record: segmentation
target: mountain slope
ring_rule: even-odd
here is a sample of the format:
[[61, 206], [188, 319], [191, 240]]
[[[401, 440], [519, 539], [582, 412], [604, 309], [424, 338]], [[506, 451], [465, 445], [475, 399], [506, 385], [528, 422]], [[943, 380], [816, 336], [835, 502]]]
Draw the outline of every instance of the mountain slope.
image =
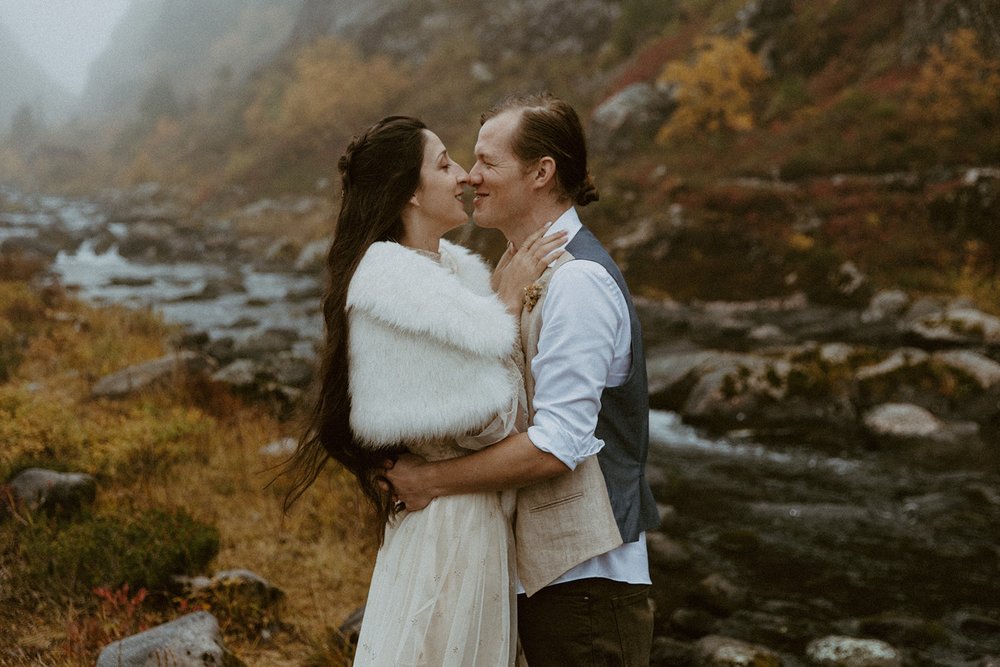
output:
[[301, 3], [297, 0], [277, 3], [266, 0], [213, 0], [212, 4], [193, 0], [135, 0], [113, 34], [107, 49], [92, 66], [81, 104], [84, 113], [101, 114], [116, 110], [133, 111], [146, 91], [165, 77], [181, 100], [204, 93], [214, 86], [239, 82], [269, 58], [286, 41]]
[[43, 119], [48, 122], [62, 121], [69, 112], [73, 99], [69, 93], [47, 75], [43, 69], [29, 56], [25, 53], [16, 40], [4, 27], [0, 25], [0, 104], [0, 135], [6, 134], [12, 116], [22, 104], [30, 104], [37, 120]]

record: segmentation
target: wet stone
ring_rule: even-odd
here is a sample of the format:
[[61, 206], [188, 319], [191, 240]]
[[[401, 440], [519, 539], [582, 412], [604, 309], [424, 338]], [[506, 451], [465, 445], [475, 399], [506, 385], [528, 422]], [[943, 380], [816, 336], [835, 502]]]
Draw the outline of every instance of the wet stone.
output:
[[659, 636], [653, 640], [651, 651], [650, 662], [651, 667], [675, 667], [691, 664], [693, 657], [693, 647], [689, 644], [669, 637]]
[[819, 667], [899, 667], [903, 662], [897, 650], [884, 641], [831, 635], [811, 642], [806, 649], [807, 656]]
[[687, 566], [691, 560], [691, 556], [687, 549], [661, 532], [653, 531], [646, 534], [647, 547], [651, 564], [668, 569], [675, 569]]
[[748, 598], [748, 590], [736, 585], [721, 574], [713, 573], [702, 580], [697, 586], [696, 593], [700, 602], [713, 612], [725, 615], [729, 614], [745, 605]]
[[695, 645], [695, 664], [699, 667], [732, 667], [745, 665], [755, 667], [780, 667], [781, 661], [778, 655], [769, 648], [728, 637], [713, 635], [709, 635], [699, 640]]
[[683, 607], [675, 610], [670, 616], [670, 626], [686, 636], [693, 638], [701, 637], [714, 631], [717, 621], [716, 617], [705, 610]]

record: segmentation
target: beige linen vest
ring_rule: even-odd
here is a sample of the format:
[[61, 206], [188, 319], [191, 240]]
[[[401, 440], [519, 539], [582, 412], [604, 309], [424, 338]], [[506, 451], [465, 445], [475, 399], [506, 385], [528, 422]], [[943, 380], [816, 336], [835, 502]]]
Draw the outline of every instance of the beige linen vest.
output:
[[[529, 597], [573, 567], [593, 557], [607, 552], [621, 545], [623, 541], [613, 513], [605, 480], [596, 456], [590, 456], [573, 470], [546, 481], [518, 489], [515, 529], [518, 575]], [[530, 309], [526, 303], [521, 315], [521, 340], [525, 357], [525, 383], [529, 423], [533, 418], [534, 379], [531, 372], [531, 363], [538, 350], [538, 341], [542, 323], [541, 313], [549, 282], [556, 268], [573, 258], [566, 252], [535, 283], [540, 289], [539, 299]]]

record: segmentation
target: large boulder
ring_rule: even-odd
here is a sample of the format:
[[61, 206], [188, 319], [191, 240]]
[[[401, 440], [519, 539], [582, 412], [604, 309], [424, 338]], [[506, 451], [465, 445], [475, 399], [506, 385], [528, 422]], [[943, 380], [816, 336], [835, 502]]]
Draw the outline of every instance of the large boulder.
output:
[[160, 358], [134, 365], [100, 378], [91, 389], [91, 396], [97, 398], [118, 398], [142, 389], [168, 384], [187, 373], [203, 373], [213, 369], [214, 363], [208, 356], [192, 351], [186, 350], [169, 354]]
[[622, 152], [632, 148], [640, 141], [649, 141], [666, 121], [676, 107], [675, 86], [637, 82], [626, 87], [603, 102], [594, 111], [590, 120], [590, 138], [596, 150]]
[[230, 667], [243, 666], [242, 662], [228, 651], [223, 642], [217, 619], [209, 612], [199, 611], [110, 644], [103, 649], [98, 658], [96, 667], [149, 667], [155, 665], [169, 665], [173, 667]]
[[12, 478], [7, 485], [15, 506], [34, 512], [40, 510], [59, 513], [73, 513], [94, 500], [96, 495], [96, 482], [93, 476], [83, 473], [64, 473], [38, 468], [30, 468], [22, 471]]

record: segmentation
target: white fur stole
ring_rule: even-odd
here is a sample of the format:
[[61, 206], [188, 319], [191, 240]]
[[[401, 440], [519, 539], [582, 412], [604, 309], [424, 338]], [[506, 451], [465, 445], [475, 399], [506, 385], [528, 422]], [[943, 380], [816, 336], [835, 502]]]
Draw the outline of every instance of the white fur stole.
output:
[[348, 291], [350, 421], [353, 432], [364, 445], [376, 448], [427, 439], [455, 436], [475, 431], [505, 409], [516, 389], [504, 365], [517, 336], [516, 322], [490, 288], [490, 272], [485, 263], [467, 249], [441, 240], [442, 263], [453, 265], [455, 271], [397, 243], [382, 242], [371, 245], [355, 272]]

